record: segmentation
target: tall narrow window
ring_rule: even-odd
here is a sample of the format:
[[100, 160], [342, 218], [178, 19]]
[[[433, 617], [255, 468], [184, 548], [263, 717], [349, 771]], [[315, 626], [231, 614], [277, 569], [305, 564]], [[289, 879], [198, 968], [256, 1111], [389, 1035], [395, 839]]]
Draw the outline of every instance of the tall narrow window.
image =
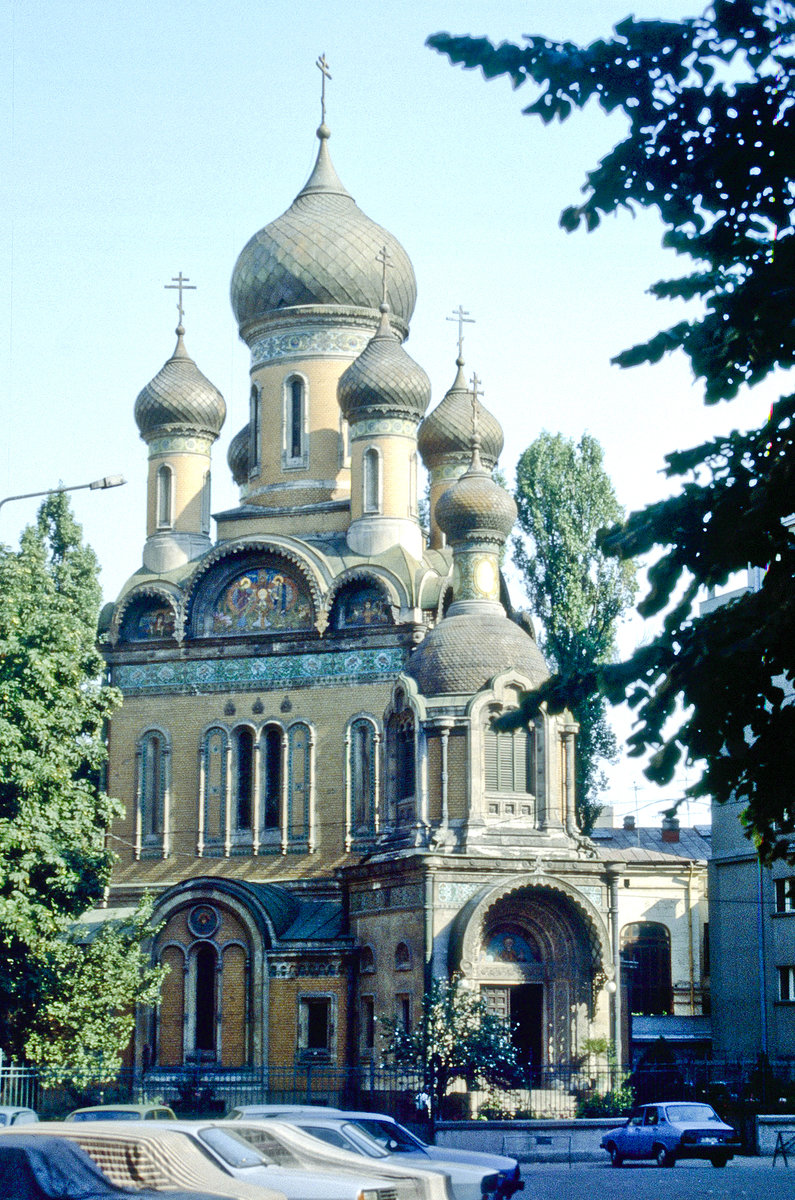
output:
[[170, 528], [173, 523], [173, 501], [172, 490], [173, 472], [170, 466], [163, 464], [158, 468], [156, 477], [157, 493], [157, 522], [158, 528]]
[[671, 962], [670, 935], [666, 926], [654, 922], [639, 922], [625, 926], [621, 933], [621, 971], [627, 986], [630, 1013], [641, 1015], [663, 1015], [672, 1013]]
[[216, 985], [217, 953], [214, 946], [206, 943], [199, 945], [195, 953], [195, 1022], [194, 1047], [197, 1054], [201, 1057], [211, 1059], [215, 1057], [216, 1045], [216, 1010], [217, 1006]]
[[775, 880], [776, 904], [775, 912], [779, 913], [791, 913], [795, 912], [795, 875]]
[[532, 731], [523, 728], [512, 731], [495, 730], [489, 720], [484, 732], [484, 778], [486, 792], [532, 793]]
[[375, 1001], [373, 995], [362, 996], [361, 1003], [361, 1048], [363, 1052], [368, 1054], [375, 1049]]
[[289, 839], [293, 842], [305, 843], [309, 839], [310, 825], [310, 779], [311, 759], [310, 732], [308, 726], [302, 723], [297, 723], [289, 729], [288, 827]]
[[375, 829], [376, 794], [375, 733], [374, 725], [367, 719], [357, 719], [352, 723], [350, 731], [350, 808], [353, 837], [361, 837], [371, 835]]
[[207, 731], [204, 740], [202, 756], [203, 780], [202, 813], [202, 824], [203, 841], [216, 844], [223, 836], [227, 772], [227, 734], [222, 728], [214, 728]]
[[334, 1018], [333, 999], [328, 996], [304, 996], [299, 999], [299, 1049], [305, 1055], [327, 1057], [333, 1049], [334, 1037]]
[[306, 465], [306, 432], [307, 386], [305, 380], [297, 376], [291, 376], [285, 381], [284, 388], [283, 460], [285, 465], [297, 467]]
[[254, 791], [254, 735], [251, 729], [244, 727], [234, 730], [234, 798], [233, 819], [237, 831], [250, 831], [252, 824], [252, 806]]
[[139, 794], [141, 831], [143, 842], [160, 841], [164, 831], [166, 779], [165, 777], [166, 761], [164, 741], [162, 735], [157, 732], [149, 732], [141, 739], [139, 755]]
[[203, 534], [210, 534], [211, 512], [211, 477], [210, 470], [204, 473], [201, 497], [201, 529]]
[[415, 819], [415, 792], [416, 788], [415, 767], [415, 728], [412, 712], [404, 711], [389, 718], [387, 729], [387, 796], [390, 820], [399, 825], [409, 823]]
[[260, 738], [261, 756], [261, 816], [263, 830], [278, 830], [280, 826], [280, 818], [282, 787], [282, 729], [275, 725], [269, 725], [264, 728]]
[[249, 431], [250, 442], [249, 447], [249, 475], [258, 473], [260, 466], [261, 442], [261, 424], [262, 420], [261, 407], [261, 390], [258, 384], [254, 384], [251, 389], [250, 398], [250, 408]]
[[364, 452], [363, 459], [363, 507], [365, 513], [377, 513], [380, 508], [380, 457], [378, 451], [371, 447]]

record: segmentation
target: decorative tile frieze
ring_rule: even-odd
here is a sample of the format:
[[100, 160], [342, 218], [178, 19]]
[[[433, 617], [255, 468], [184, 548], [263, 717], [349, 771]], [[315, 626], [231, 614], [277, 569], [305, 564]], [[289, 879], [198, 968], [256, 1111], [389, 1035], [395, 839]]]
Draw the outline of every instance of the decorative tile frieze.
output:
[[604, 898], [603, 889], [600, 885], [579, 884], [578, 891], [598, 909], [602, 909], [604, 902]]
[[149, 443], [149, 457], [177, 453], [197, 453], [208, 454], [215, 439], [208, 437], [202, 437], [195, 435], [181, 435], [175, 434], [152, 439]]
[[403, 670], [408, 652], [398, 647], [314, 654], [282, 655], [190, 661], [173, 661], [118, 665], [112, 668], [112, 683], [126, 695], [158, 693], [183, 694], [248, 689], [281, 689], [288, 685], [373, 682], [390, 679]]
[[383, 417], [357, 421], [350, 426], [350, 436], [352, 441], [380, 435], [399, 436], [415, 438], [417, 433], [417, 420], [394, 417]]
[[389, 886], [353, 893], [350, 898], [350, 908], [352, 912], [364, 912], [376, 910], [407, 908], [418, 908], [422, 902], [422, 890], [420, 884], [401, 885]]
[[346, 973], [342, 961], [305, 961], [297, 962], [292, 959], [270, 959], [268, 963], [268, 975], [274, 979], [281, 979], [338, 977]]
[[358, 356], [371, 339], [372, 334], [346, 329], [329, 329], [311, 330], [307, 329], [263, 337], [251, 343], [251, 369], [276, 361], [307, 357], [313, 355], [351, 359]]
[[438, 882], [437, 887], [437, 903], [441, 906], [452, 908], [458, 908], [464, 904], [479, 891], [482, 885], [475, 882]]

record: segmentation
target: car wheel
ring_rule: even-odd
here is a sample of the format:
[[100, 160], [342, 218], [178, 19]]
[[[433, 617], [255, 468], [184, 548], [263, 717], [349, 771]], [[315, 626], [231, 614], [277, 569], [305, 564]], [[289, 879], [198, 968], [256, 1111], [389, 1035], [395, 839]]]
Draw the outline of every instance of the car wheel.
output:
[[609, 1151], [611, 1166], [614, 1168], [621, 1168], [624, 1163], [624, 1158], [618, 1149], [615, 1144], [611, 1143], [609, 1147]]
[[726, 1167], [728, 1160], [727, 1156], [723, 1155], [716, 1155], [711, 1158], [712, 1167], [721, 1168]]
[[654, 1152], [654, 1156], [657, 1166], [663, 1168], [673, 1167], [675, 1162], [675, 1158], [672, 1152], [667, 1149], [664, 1145], [656, 1145]]

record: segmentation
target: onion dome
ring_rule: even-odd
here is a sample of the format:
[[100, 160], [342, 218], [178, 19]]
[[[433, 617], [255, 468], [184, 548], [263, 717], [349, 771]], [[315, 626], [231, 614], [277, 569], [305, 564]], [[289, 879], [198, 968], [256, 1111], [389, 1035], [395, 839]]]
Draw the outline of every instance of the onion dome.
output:
[[512, 497], [492, 479], [491, 474], [484, 469], [480, 461], [477, 446], [474, 446], [470, 468], [440, 498], [436, 506], [436, 519], [441, 530], [446, 534], [448, 542], [453, 546], [466, 542], [505, 542], [510, 534], [517, 517], [517, 507]]
[[177, 343], [173, 354], [153, 379], [142, 389], [136, 400], [134, 414], [142, 439], [147, 440], [158, 434], [186, 431], [217, 437], [225, 421], [226, 405], [221, 393], [201, 372], [186, 351], [184, 343], [184, 327], [180, 324], [176, 329]]
[[[426, 466], [430, 469], [447, 461], [467, 464], [471, 454], [472, 393], [465, 383], [463, 371], [463, 358], [456, 359], [458, 370], [454, 382], [441, 401], [422, 423], [418, 433], [418, 450]], [[483, 465], [490, 470], [495, 466], [503, 449], [504, 439], [500, 423], [478, 399], [477, 414], [481, 438], [480, 452]]]
[[331, 132], [323, 123], [316, 132], [321, 144], [312, 174], [288, 210], [252, 237], [237, 259], [231, 282], [231, 304], [241, 331], [273, 311], [295, 306], [339, 306], [378, 311], [382, 293], [381, 272], [375, 255], [385, 246], [393, 266], [390, 278], [392, 300], [398, 324], [407, 329], [416, 301], [416, 282], [411, 262], [397, 239], [362, 213], [335, 173], [326, 145]]
[[404, 350], [399, 338], [392, 329], [389, 320], [389, 306], [382, 302], [380, 327], [362, 352], [343, 373], [338, 384], [338, 397], [341, 410], [350, 424], [372, 417], [399, 417], [421, 419], [430, 401], [431, 387], [427, 374]]
[[250, 466], [250, 427], [247, 423], [233, 438], [229, 446], [227, 454], [227, 460], [234, 482], [240, 486], [248, 481]]
[[549, 670], [535, 641], [502, 613], [478, 612], [445, 617], [427, 635], [411, 656], [404, 671], [415, 680], [420, 691], [423, 695], [475, 694], [499, 673], [511, 669], [527, 677], [532, 688], [538, 686], [549, 677]]

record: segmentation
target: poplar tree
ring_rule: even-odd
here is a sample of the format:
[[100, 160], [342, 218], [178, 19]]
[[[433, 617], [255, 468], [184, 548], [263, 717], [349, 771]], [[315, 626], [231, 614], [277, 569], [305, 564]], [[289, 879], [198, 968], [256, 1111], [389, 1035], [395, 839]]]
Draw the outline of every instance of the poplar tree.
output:
[[[562, 228], [596, 230], [606, 215], [652, 207], [664, 226], [663, 244], [686, 261], [684, 273], [652, 284], [652, 296], [690, 301], [692, 314], [617, 356], [618, 365], [653, 364], [670, 352], [685, 352], [708, 405], [733, 399], [739, 391], [792, 367], [795, 360], [795, 8], [785, 0], [718, 0], [700, 16], [676, 21], [624, 19], [609, 36], [585, 46], [527, 34], [522, 45], [437, 33], [428, 44], [466, 67], [480, 67], [487, 78], [507, 75], [516, 87], [530, 85], [534, 98], [523, 111], [546, 122], [565, 120], [592, 101], [607, 113], [623, 112], [626, 136], [586, 175], [583, 200], [562, 212]], [[667, 785], [683, 761], [703, 768], [686, 796], [745, 801], [744, 821], [765, 860], [788, 854], [795, 828], [795, 808], [789, 799], [795, 770], [795, 706], [792, 702], [793, 646], [795, 642], [795, 542], [792, 531], [795, 490], [795, 397], [782, 374], [783, 392], [757, 429], [733, 432], [666, 456], [666, 474], [681, 481], [679, 492], [630, 516], [602, 537], [602, 548], [620, 558], [656, 554], [639, 612], [659, 618], [659, 631], [624, 663], [602, 665], [552, 682], [527, 702], [527, 716], [543, 698], [553, 707], [576, 704], [596, 689], [615, 702], [627, 698], [638, 716], [629, 751], [651, 756], [645, 774]], [[706, 589], [721, 589], [750, 565], [764, 570], [763, 586], [703, 615], [698, 607]]]
[[28, 1058], [60, 1079], [116, 1069], [132, 1030], [134, 1000], [152, 998], [156, 977], [144, 968], [145, 911], [123, 926], [109, 924], [96, 938], [81, 934], [77, 919], [102, 900], [114, 858], [106, 844], [107, 827], [120, 808], [100, 786], [105, 755], [104, 725], [119, 696], [103, 684], [103, 663], [96, 646], [97, 619], [101, 597], [96, 559], [73, 518], [66, 495], [56, 491], [42, 503], [36, 524], [24, 530], [18, 551], [0, 546], [0, 1044], [6, 1053]]
[[[616, 655], [616, 628], [623, 613], [631, 606], [636, 589], [634, 564], [607, 557], [597, 545], [598, 531], [621, 520], [624, 514], [603, 464], [603, 451], [598, 441], [587, 433], [576, 443], [560, 434], [541, 433], [522, 454], [517, 465], [515, 498], [521, 535], [513, 540], [514, 555], [534, 615], [540, 620], [539, 643], [554, 670], [565, 676], [613, 661]], [[617, 742], [606, 711], [607, 701], [596, 691], [580, 698], [571, 711], [580, 728], [577, 740], [576, 797], [578, 822], [583, 832], [589, 834], [602, 807], [599, 798], [606, 782], [601, 763], [617, 758]]]

